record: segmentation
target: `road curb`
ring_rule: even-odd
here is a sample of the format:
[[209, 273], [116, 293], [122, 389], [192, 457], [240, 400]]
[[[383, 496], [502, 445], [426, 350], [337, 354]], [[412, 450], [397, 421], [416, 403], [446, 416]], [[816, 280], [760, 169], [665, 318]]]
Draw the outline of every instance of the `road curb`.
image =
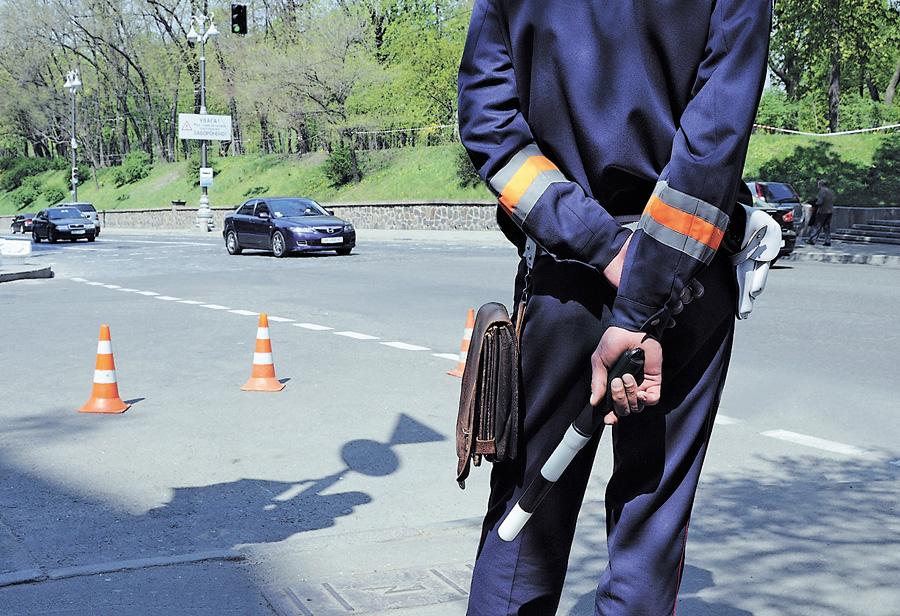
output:
[[11, 271], [0, 271], [0, 283], [25, 279], [36, 279], [53, 278], [54, 274], [50, 267], [43, 267], [23, 265], [11, 268]]

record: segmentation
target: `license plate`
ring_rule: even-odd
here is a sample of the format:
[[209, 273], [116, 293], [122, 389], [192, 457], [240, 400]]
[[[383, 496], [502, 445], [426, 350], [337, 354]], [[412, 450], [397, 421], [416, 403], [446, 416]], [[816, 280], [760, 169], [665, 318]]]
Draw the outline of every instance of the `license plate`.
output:
[[86, 232], [83, 230], [71, 230], [71, 234], [76, 235], [80, 234], [84, 234]]
[[343, 237], [326, 237], [321, 240], [322, 244], [338, 244], [343, 243]]

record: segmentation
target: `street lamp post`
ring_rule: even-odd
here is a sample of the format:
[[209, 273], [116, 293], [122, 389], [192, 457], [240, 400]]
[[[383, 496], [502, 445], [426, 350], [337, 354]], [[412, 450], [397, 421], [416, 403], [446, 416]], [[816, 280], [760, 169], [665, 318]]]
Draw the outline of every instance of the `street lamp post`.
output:
[[77, 69], [68, 72], [66, 82], [64, 86], [71, 94], [72, 101], [71, 112], [72, 123], [71, 134], [72, 169], [71, 173], [72, 193], [73, 201], [77, 201], [77, 185], [79, 180], [78, 176], [77, 163], [76, 116], [76, 95], [82, 85]]
[[[200, 57], [199, 61], [200, 79], [200, 115], [207, 114], [205, 90], [205, 44], [211, 38], [219, 34], [213, 22], [213, 14], [209, 15], [200, 15], [192, 17], [192, 24], [187, 37], [190, 42], [200, 44]], [[208, 187], [202, 184], [200, 202], [195, 225], [202, 231], [209, 232], [213, 225], [213, 217], [209, 204]], [[201, 140], [201, 168], [207, 168], [207, 140]]]

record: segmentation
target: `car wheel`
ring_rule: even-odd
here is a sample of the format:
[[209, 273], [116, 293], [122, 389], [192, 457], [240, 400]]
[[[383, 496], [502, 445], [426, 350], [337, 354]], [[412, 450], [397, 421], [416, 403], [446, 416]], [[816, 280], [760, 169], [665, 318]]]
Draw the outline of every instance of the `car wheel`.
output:
[[34, 229], [32, 233], [32, 238], [34, 243], [38, 243], [42, 240]]
[[52, 227], [48, 229], [48, 234], [47, 238], [48, 242], [52, 244], [57, 242], [57, 238], [54, 230]]
[[96, 236], [88, 236], [87, 238], [88, 242], [94, 242], [96, 238]]
[[226, 236], [226, 247], [228, 254], [233, 255], [240, 255], [242, 251], [242, 248], [239, 243], [235, 231], [229, 230]]
[[272, 242], [272, 249], [274, 256], [280, 258], [285, 256], [288, 252], [285, 237], [281, 231], [275, 231], [272, 237], [271, 244]]
[[11, 225], [10, 229], [12, 234], [16, 234], [17, 230], [15, 226]]
[[341, 249], [336, 249], [336, 253], [341, 256], [346, 256], [350, 254], [351, 254], [352, 248], [339, 248]]

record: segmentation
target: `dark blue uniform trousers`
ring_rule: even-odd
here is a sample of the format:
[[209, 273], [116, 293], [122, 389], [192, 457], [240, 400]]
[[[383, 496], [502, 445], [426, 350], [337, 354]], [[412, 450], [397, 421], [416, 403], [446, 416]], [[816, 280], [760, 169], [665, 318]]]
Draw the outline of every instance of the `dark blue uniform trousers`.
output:
[[[600, 437], [599, 432], [574, 459], [515, 540], [506, 543], [497, 536], [497, 528], [587, 402], [590, 394], [590, 358], [605, 328], [615, 290], [594, 271], [578, 263], [560, 263], [543, 254], [535, 262], [521, 343], [522, 381], [524, 404], [523, 442], [518, 459], [494, 465], [491, 476], [491, 493], [472, 581], [468, 616], [536, 615], [552, 616], [558, 607], [576, 523]], [[699, 277], [707, 293], [686, 306], [663, 338], [663, 379], [660, 403], [620, 420], [612, 429], [614, 466], [605, 495], [609, 564], [598, 585], [595, 614], [605, 616], [660, 616], [673, 614], [682, 571], [687, 528], [700, 473], [728, 365], [733, 335], [735, 284], [728, 259], [718, 255]], [[523, 262], [517, 278], [517, 295], [522, 291], [525, 271]]]

